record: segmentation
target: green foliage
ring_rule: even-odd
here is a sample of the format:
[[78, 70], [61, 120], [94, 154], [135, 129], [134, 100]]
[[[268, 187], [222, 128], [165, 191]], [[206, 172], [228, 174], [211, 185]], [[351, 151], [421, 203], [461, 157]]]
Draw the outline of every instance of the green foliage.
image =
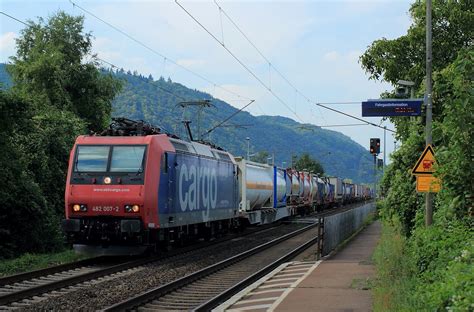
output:
[[414, 225], [416, 212], [421, 208], [423, 200], [422, 196], [416, 193], [415, 188], [416, 179], [411, 174], [411, 170], [423, 150], [424, 142], [422, 135], [421, 137], [422, 129], [416, 124], [410, 124], [410, 131], [412, 134], [400, 147], [397, 151], [392, 154], [392, 163], [387, 168], [381, 183], [381, 186], [385, 195], [385, 199], [381, 204], [382, 208], [381, 213], [385, 218], [391, 218], [397, 215], [402, 224], [403, 233], [409, 235]]
[[60, 221], [64, 216], [64, 189], [68, 157], [75, 138], [88, 130], [101, 130], [110, 119], [111, 101], [121, 85], [109, 74], [101, 73], [94, 63], [84, 62], [86, 54], [90, 53], [91, 43], [90, 34], [82, 34], [83, 18], [70, 16], [60, 11], [46, 22], [41, 19], [24, 29], [17, 41], [17, 55], [11, 58], [12, 64], [6, 65], [12, 76], [13, 87], [0, 93], [0, 160], [2, 164], [0, 171], [0, 197], [2, 201], [0, 208], [0, 259], [13, 257], [25, 252], [40, 253], [54, 251], [64, 247], [63, 235], [60, 229]]
[[[398, 80], [403, 79], [414, 81], [416, 89], [422, 84], [425, 73], [425, 68], [424, 64], [425, 58], [425, 1], [415, 1], [410, 8], [410, 14], [413, 22], [406, 34], [398, 38], [391, 40], [384, 38], [374, 41], [360, 59], [362, 66], [370, 76], [371, 79], [377, 80], [381, 79], [396, 85]], [[474, 35], [474, 14], [472, 8], [472, 2], [468, 0], [452, 1], [443, 0], [433, 3], [432, 23], [433, 27], [433, 66], [435, 70], [443, 68], [450, 64], [457, 56], [458, 50], [471, 46]]]
[[455, 223], [448, 225], [438, 223], [429, 228], [417, 228], [411, 239], [406, 239], [400, 230], [400, 224], [395, 217], [390, 222], [385, 222], [382, 237], [374, 255], [377, 271], [377, 278], [374, 289], [374, 311], [439, 311], [443, 310], [454, 311], [471, 311], [474, 307], [474, 273], [472, 269], [472, 265], [474, 258], [474, 249], [473, 232], [467, 231], [463, 224]]
[[30, 132], [31, 121], [30, 104], [22, 100], [16, 94], [7, 94], [0, 90], [0, 164], [0, 179], [2, 183], [0, 189], [0, 197], [2, 201], [0, 208], [0, 258], [8, 258], [23, 250], [42, 252], [53, 250], [62, 245], [61, 235], [59, 229], [59, 218], [47, 201], [33, 174], [28, 170], [29, 158], [33, 153], [29, 150], [25, 150], [17, 139], [22, 137], [26, 137]]
[[[392, 40], [384, 38], [374, 41], [360, 58], [361, 65], [369, 75], [370, 79], [387, 81], [396, 86], [398, 80], [402, 79], [415, 82], [416, 97], [423, 97], [422, 87], [425, 75], [425, 1], [416, 1], [411, 5], [410, 12], [413, 22], [405, 35]], [[452, 1], [434, 1], [432, 14], [433, 34], [433, 71], [441, 70], [454, 61], [459, 51], [465, 48], [472, 47], [472, 39], [474, 35], [474, 14], [472, 8], [472, 2], [468, 0]], [[397, 131], [396, 138], [404, 141], [410, 134], [407, 130], [410, 120], [402, 117], [391, 117], [390, 120], [396, 125]], [[439, 112], [440, 107], [435, 103], [435, 114]]]
[[321, 175], [325, 174], [324, 173], [324, 169], [322, 165], [317, 161], [312, 158], [311, 157], [308, 153], [304, 153], [296, 160], [295, 164], [295, 168], [298, 170], [304, 170]]
[[46, 22], [40, 17], [38, 23], [30, 22], [31, 26], [27, 27], [21, 31], [21, 35], [16, 41], [18, 55], [11, 57], [13, 65], [7, 67], [13, 78], [16, 88], [26, 95], [34, 95], [42, 101], [37, 101], [40, 108], [46, 107], [46, 109], [53, 107], [59, 110], [67, 110], [76, 114], [87, 122], [89, 130], [99, 131], [108, 125], [110, 118], [111, 102], [115, 94], [120, 88], [120, 83], [109, 75], [100, 74], [94, 62], [84, 62], [87, 55], [92, 51], [91, 33], [83, 33], [83, 16], [72, 16], [60, 11]]
[[68, 251], [57, 252], [59, 253], [36, 254], [27, 253], [19, 257], [14, 259], [4, 260], [0, 260], [0, 277], [29, 271], [36, 270], [67, 263], [80, 260], [85, 258], [84, 255], [77, 254], [72, 250], [66, 250]]
[[461, 50], [456, 61], [436, 75], [434, 86], [434, 100], [439, 103], [443, 103], [443, 114], [434, 124], [433, 132], [437, 139], [439, 147], [436, 154], [438, 163], [437, 175], [443, 180], [443, 189], [439, 196], [439, 206], [446, 208], [448, 220], [455, 216], [462, 219], [473, 215], [473, 199], [474, 181], [472, 177], [474, 170], [474, 163], [472, 159], [474, 152], [473, 144], [474, 140], [473, 114], [474, 85], [473, 81], [474, 73], [474, 50]]
[[407, 261], [406, 250], [406, 239], [399, 229], [399, 223], [395, 218], [390, 220], [395, 225], [391, 225], [387, 222], [383, 225], [382, 236], [374, 253], [373, 257], [376, 267], [377, 278], [375, 281], [373, 289], [374, 297], [374, 311], [378, 311], [382, 312], [389, 311], [404, 311], [403, 307], [410, 307], [412, 297], [408, 295], [413, 285], [413, 270], [411, 262]]
[[[373, 178], [371, 158], [367, 150], [344, 135], [338, 132], [323, 129], [317, 126], [303, 127], [296, 121], [280, 116], [253, 116], [246, 112], [241, 112], [231, 119], [226, 125], [250, 125], [246, 129], [233, 127], [220, 127], [203, 138], [211, 141], [238, 156], [245, 156], [247, 152], [247, 144], [246, 137], [250, 137], [250, 154], [260, 151], [266, 151], [271, 155], [275, 154], [275, 164], [281, 165], [284, 161], [288, 167], [291, 163], [292, 154], [300, 154], [307, 153], [321, 163], [328, 174], [352, 179], [356, 182], [371, 182]], [[176, 105], [184, 99], [175, 97], [171, 93], [178, 95], [187, 100], [211, 100], [216, 107], [203, 110], [201, 130], [207, 130], [235, 112], [236, 108], [203, 92], [189, 89], [182, 85], [162, 78], [156, 81], [140, 75], [127, 74], [122, 70], [118, 70], [114, 75], [126, 82], [123, 92], [114, 100], [113, 111], [113, 116], [123, 116], [133, 119], [142, 119], [161, 126], [183, 138], [188, 138], [181, 123], [182, 117], [192, 120], [191, 127], [195, 137], [197, 132], [196, 108], [188, 107], [184, 115], [182, 109]]]
[[[434, 224], [428, 228], [424, 226], [424, 197], [415, 192], [415, 178], [409, 173], [424, 148], [424, 118], [393, 118], [397, 131], [397, 138], [403, 142], [401, 148], [392, 155], [392, 162], [385, 174], [381, 185], [385, 195], [380, 213], [396, 235], [387, 235], [382, 238], [377, 264], [379, 284], [376, 288], [376, 310], [414, 311], [418, 310], [437, 311], [474, 311], [474, 273], [472, 269], [474, 245], [473, 220], [473, 150], [472, 143], [474, 139], [472, 101], [474, 97], [473, 72], [474, 52], [472, 46], [474, 16], [472, 5], [467, 1], [438, 1], [433, 3], [433, 67], [434, 73], [433, 96], [433, 140], [437, 161], [436, 174], [442, 180], [442, 190], [435, 198]], [[395, 84], [398, 79], [414, 80], [417, 95], [421, 97], [424, 92], [422, 82], [424, 78], [424, 53], [425, 4], [421, 1], [413, 4], [411, 8], [413, 23], [406, 35], [394, 40], [383, 39], [374, 42], [361, 58], [362, 65], [373, 79], [383, 79]]]
[[262, 163], [268, 163], [269, 153], [266, 151], [259, 151], [254, 155], [250, 157], [252, 161]]

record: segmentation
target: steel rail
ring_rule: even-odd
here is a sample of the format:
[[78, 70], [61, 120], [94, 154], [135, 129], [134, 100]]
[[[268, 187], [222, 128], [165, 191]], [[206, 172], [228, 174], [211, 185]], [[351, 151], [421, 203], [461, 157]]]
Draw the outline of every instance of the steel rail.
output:
[[227, 289], [213, 298], [197, 307], [192, 311], [209, 311], [225, 301], [246, 287], [250, 285], [269, 273], [279, 266], [281, 264], [293, 258], [305, 250], [309, 247], [314, 244], [319, 240], [319, 236], [317, 236], [310, 240], [286, 254], [272, 263], [268, 265], [254, 274], [248, 277], [237, 284]]
[[156, 299], [198, 280], [219, 271], [254, 255], [293, 237], [309, 230], [317, 226], [317, 222], [303, 228], [287, 234], [271, 241], [224, 260], [181, 278], [164, 285], [152, 289], [148, 291], [124, 301], [118, 303], [102, 310], [108, 312], [121, 311], [133, 309], [150, 301]]
[[21, 290], [0, 296], [0, 306], [42, 294], [58, 289], [77, 284], [90, 280], [96, 279], [104, 276], [123, 271], [135, 267], [159, 260], [157, 255], [156, 257], [145, 258], [137, 260], [133, 260], [106, 268], [91, 272], [78, 275], [44, 284]]
[[[0, 295], [0, 306], [4, 306], [9, 304], [15, 302], [62, 288], [70, 286], [116, 273], [135, 267], [142, 266], [150, 263], [168, 259], [201, 249], [236, 238], [253, 234], [276, 227], [282, 224], [279, 222], [273, 224], [243, 233], [235, 235], [229, 235], [222, 239], [218, 239], [211, 242], [203, 243], [196, 246], [191, 246], [181, 249], [177, 249], [174, 253], [162, 255], [158, 255], [125, 262], [102, 269], [65, 278], [60, 280], [31, 287], [20, 290], [3, 295]], [[19, 282], [28, 281], [28, 279], [46, 276], [52, 274], [61, 272], [61, 269], [55, 272], [49, 271], [64, 266], [62, 265], [47, 269], [27, 272], [4, 278], [5, 281], [13, 281], [1, 286], [10, 285]], [[65, 264], [66, 270], [76, 268], [78, 262], [85, 263], [94, 259], [101, 259], [101, 257], [82, 260], [74, 263]], [[20, 279], [23, 275], [27, 279]], [[47, 274], [40, 274], [45, 271]]]
[[100, 263], [100, 262], [110, 260], [105, 257], [102, 256], [98, 257], [90, 258], [77, 261], [54, 266], [42, 269], [21, 273], [0, 278], [0, 286], [3, 286], [35, 278], [49, 275], [57, 273], [64, 271], [70, 270], [85, 266], [88, 266]]

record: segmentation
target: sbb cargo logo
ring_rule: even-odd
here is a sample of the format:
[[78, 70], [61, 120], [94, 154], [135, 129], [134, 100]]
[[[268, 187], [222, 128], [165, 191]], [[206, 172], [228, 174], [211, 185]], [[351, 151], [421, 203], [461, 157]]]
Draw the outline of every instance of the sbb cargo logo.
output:
[[180, 168], [178, 186], [179, 184], [179, 200], [181, 211], [207, 210], [216, 208], [217, 200], [217, 177], [215, 168], [203, 167], [198, 168], [194, 165], [190, 165], [182, 164]]

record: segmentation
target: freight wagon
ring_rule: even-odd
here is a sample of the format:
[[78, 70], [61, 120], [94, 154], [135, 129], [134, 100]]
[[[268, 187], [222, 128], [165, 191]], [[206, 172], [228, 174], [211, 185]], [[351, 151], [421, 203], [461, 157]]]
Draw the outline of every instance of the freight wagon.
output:
[[271, 223], [296, 214], [304, 214], [352, 201], [368, 199], [370, 191], [367, 187], [343, 184], [342, 179], [321, 177], [304, 171], [253, 162], [240, 158], [212, 145], [193, 141], [188, 142], [168, 134], [162, 134], [150, 125], [119, 118], [100, 136], [78, 136], [70, 155], [65, 195], [65, 218], [63, 228], [76, 249], [101, 253], [138, 253], [149, 247], [156, 248], [198, 239], [210, 239], [218, 233], [224, 233], [251, 224], [255, 225]]

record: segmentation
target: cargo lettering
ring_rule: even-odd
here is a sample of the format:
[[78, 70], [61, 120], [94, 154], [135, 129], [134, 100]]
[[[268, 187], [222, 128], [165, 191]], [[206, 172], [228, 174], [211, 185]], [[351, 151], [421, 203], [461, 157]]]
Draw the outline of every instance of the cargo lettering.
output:
[[208, 213], [210, 209], [216, 208], [217, 200], [217, 177], [215, 168], [201, 167], [198, 168], [194, 165], [187, 166], [186, 164], [182, 164], [180, 168], [178, 184], [178, 194], [181, 210], [181, 212], [199, 210], [207, 210]]

